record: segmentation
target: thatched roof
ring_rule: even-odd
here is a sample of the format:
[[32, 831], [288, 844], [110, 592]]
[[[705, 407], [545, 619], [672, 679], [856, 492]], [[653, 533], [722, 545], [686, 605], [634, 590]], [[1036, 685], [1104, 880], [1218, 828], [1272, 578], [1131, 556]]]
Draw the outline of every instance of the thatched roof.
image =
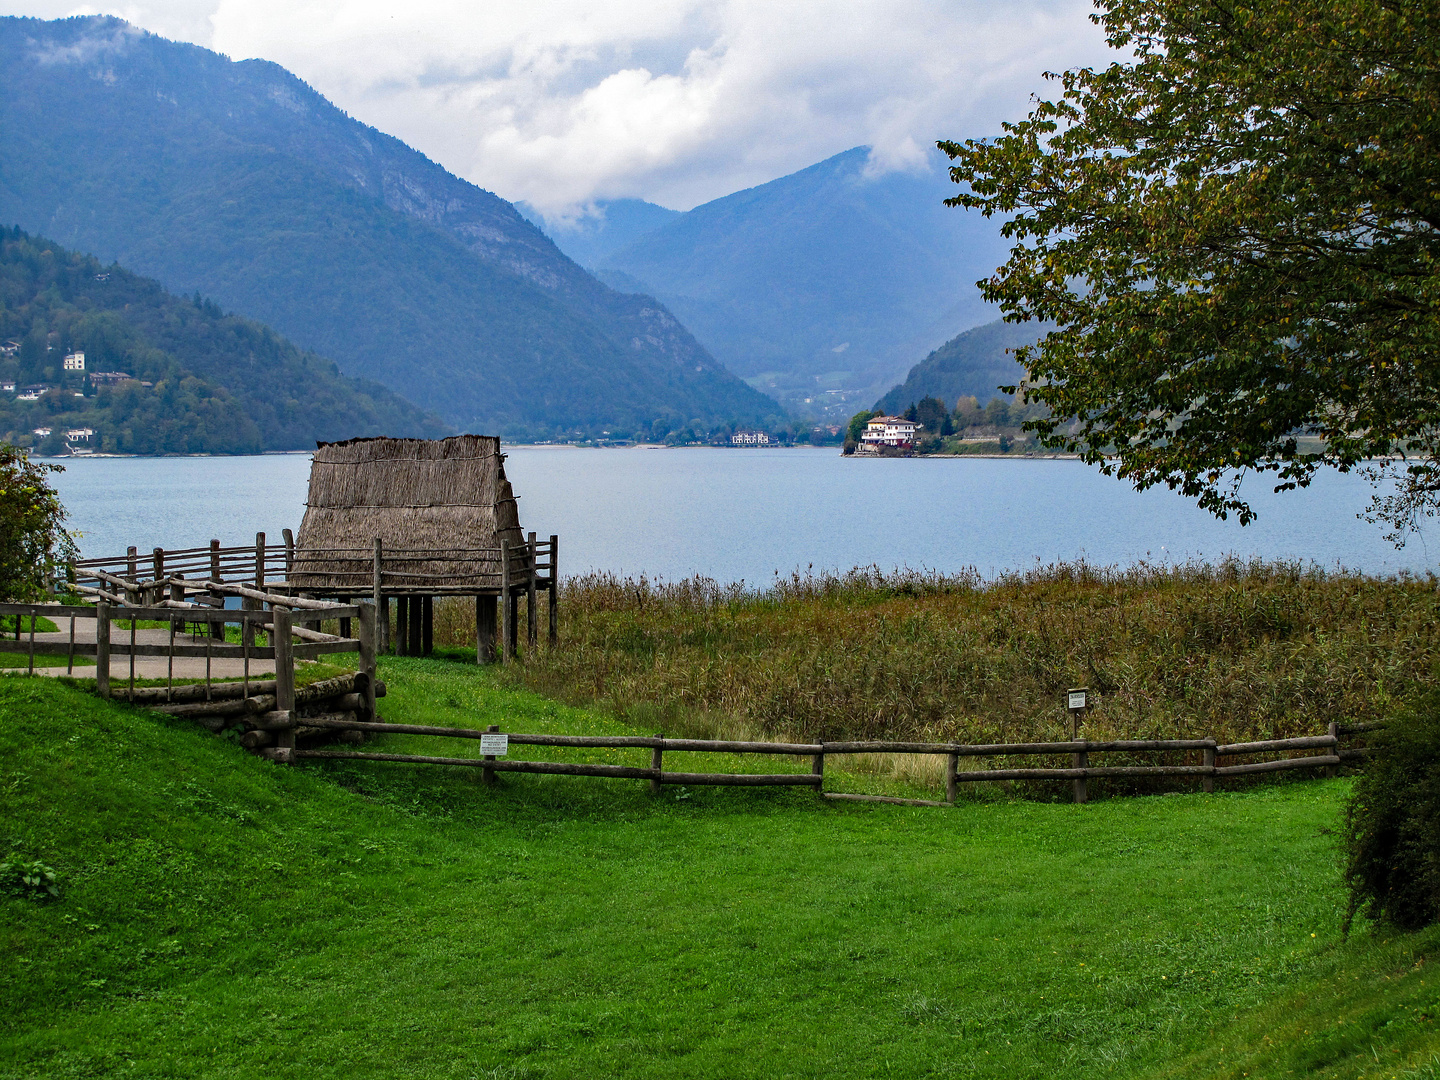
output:
[[313, 459], [306, 510], [296, 542], [296, 557], [289, 580], [299, 589], [332, 590], [353, 586], [368, 593], [372, 577], [374, 539], [380, 537], [385, 553], [386, 592], [402, 586], [426, 592], [496, 587], [499, 579], [499, 549], [501, 538], [516, 546], [523, 544], [515, 498], [504, 471], [499, 437], [466, 435], [438, 440], [371, 438], [319, 444]]

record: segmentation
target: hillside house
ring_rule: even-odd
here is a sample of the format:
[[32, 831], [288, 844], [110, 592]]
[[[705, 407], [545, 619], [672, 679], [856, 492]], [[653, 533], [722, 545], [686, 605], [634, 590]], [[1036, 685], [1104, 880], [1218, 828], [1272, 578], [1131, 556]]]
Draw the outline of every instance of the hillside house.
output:
[[909, 448], [913, 445], [919, 424], [901, 417], [893, 416], [878, 416], [868, 421], [866, 430], [862, 435], [861, 443], [877, 449], [882, 446], [902, 448]]
[[124, 382], [133, 380], [133, 376], [128, 373], [117, 371], [95, 371], [89, 373], [89, 379], [92, 385], [96, 386], [107, 385], [114, 385]]
[[759, 431], [741, 431], [731, 436], [731, 443], [735, 446], [767, 446], [771, 444], [771, 440], [767, 433]]
[[17, 401], [38, 401], [45, 392], [51, 388], [49, 386], [41, 384], [21, 387], [17, 395]]
[[13, 357], [17, 355], [21, 347], [21, 343], [12, 339], [4, 342], [0, 346], [0, 355], [7, 357]]
[[78, 371], [83, 372], [85, 369], [85, 354], [82, 350], [67, 354], [63, 359], [63, 369], [66, 371]]
[[15, 393], [16, 389], [16, 384], [15, 380], [4, 380], [0, 382], [0, 392], [11, 393]]
[[40, 438], [45, 438], [51, 435], [53, 429], [49, 427], [38, 427], [33, 430], [33, 434]]
[[65, 439], [70, 442], [83, 441], [87, 442], [95, 435], [94, 430], [88, 427], [81, 428], [69, 429], [65, 432]]

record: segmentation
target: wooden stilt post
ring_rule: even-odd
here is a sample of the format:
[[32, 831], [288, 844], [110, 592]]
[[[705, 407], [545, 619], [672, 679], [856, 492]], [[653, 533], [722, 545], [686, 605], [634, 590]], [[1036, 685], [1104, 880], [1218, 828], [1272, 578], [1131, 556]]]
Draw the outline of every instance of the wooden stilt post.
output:
[[509, 626], [509, 636], [508, 641], [510, 653], [512, 660], [518, 657], [518, 639], [520, 592], [517, 586], [510, 597], [508, 606]]
[[[291, 629], [291, 612], [287, 607], [277, 606], [272, 609], [272, 631], [270, 636], [275, 658], [276, 711], [293, 711], [295, 707], [295, 676]], [[277, 732], [277, 746], [282, 749], [293, 749], [295, 745], [295, 734], [293, 726]]]
[[511, 584], [510, 559], [510, 545], [508, 540], [502, 539], [500, 543], [501, 551], [501, 592], [500, 596], [501, 616], [501, 663], [508, 663], [513, 657], [514, 621]]
[[527, 656], [535, 647], [538, 641], [538, 613], [537, 602], [538, 550], [535, 532], [529, 532], [527, 542], [528, 556], [527, 609]]
[[408, 629], [409, 596], [403, 595], [396, 595], [396, 612], [395, 655], [408, 655]]
[[494, 661], [496, 632], [497, 604], [496, 598], [491, 596], [475, 596], [476, 612], [476, 648], [477, 664], [488, 664]]
[[433, 653], [433, 631], [434, 597], [428, 595], [422, 598], [422, 618], [420, 650], [421, 655], [428, 656]]
[[376, 722], [376, 707], [375, 686], [377, 675], [376, 646], [377, 617], [374, 605], [363, 601], [358, 605], [359, 613], [357, 618], [359, 646], [359, 671], [368, 676], [364, 692], [364, 710], [361, 719], [370, 722]]
[[558, 536], [553, 534], [550, 537], [550, 565], [548, 597], [548, 638], [551, 645], [558, 642]]
[[101, 600], [96, 603], [96, 638], [97, 644], [96, 665], [97, 692], [102, 697], [107, 698], [111, 696], [110, 679], [110, 609], [107, 601]]
[[414, 656], [423, 655], [422, 642], [423, 603], [424, 598], [420, 596], [410, 596], [409, 601], [409, 627], [408, 654]]
[[382, 540], [377, 536], [374, 540], [372, 583], [372, 601], [376, 610], [377, 628], [376, 647], [378, 652], [383, 653], [388, 652], [389, 640], [389, 618], [388, 601], [384, 598], [382, 588]]

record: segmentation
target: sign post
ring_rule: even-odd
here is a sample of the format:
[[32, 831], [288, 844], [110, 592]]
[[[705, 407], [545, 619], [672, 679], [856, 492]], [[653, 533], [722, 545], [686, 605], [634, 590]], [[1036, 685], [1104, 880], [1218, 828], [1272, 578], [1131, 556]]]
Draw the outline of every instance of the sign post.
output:
[[[1078, 741], [1080, 728], [1089, 704], [1088, 699], [1089, 691], [1087, 686], [1067, 690], [1067, 707], [1070, 713], [1072, 728], [1072, 741]], [[1082, 776], [1074, 779], [1074, 802], [1083, 804], [1088, 800], [1087, 779]], [[1073, 767], [1078, 768], [1088, 768], [1088, 753], [1081, 748], [1073, 754]]]

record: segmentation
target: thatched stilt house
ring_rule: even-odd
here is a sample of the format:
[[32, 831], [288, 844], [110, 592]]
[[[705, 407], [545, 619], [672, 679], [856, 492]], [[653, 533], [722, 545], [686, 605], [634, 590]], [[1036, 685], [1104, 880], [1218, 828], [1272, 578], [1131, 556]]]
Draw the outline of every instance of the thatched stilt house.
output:
[[545, 545], [521, 533], [515, 497], [506, 476], [498, 437], [465, 435], [439, 440], [371, 438], [319, 444], [313, 459], [307, 505], [287, 575], [292, 589], [312, 595], [345, 597], [373, 594], [382, 611], [381, 627], [388, 627], [389, 598], [395, 597], [398, 607], [397, 652], [429, 652], [434, 596], [476, 596], [480, 657], [485, 660], [494, 636], [495, 599], [508, 592], [506, 653], [513, 651], [518, 598], [523, 593], [530, 597], [530, 637], [536, 636], [536, 589], [549, 591], [553, 637], [555, 538]]

